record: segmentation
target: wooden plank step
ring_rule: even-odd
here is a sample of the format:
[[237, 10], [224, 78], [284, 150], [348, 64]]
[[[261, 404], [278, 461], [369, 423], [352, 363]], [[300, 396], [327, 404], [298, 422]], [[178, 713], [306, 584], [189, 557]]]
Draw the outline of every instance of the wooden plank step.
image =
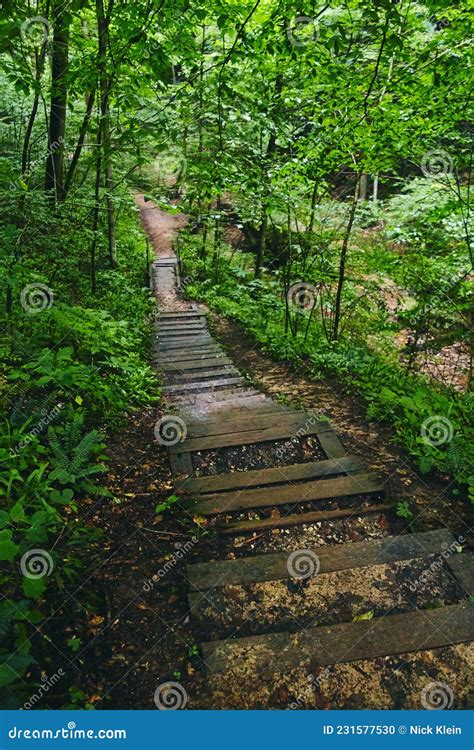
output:
[[180, 368], [170, 373], [165, 373], [169, 378], [173, 378], [173, 383], [190, 382], [203, 382], [208, 379], [233, 376], [237, 378], [240, 374], [236, 368], [232, 366], [218, 368], [218, 366], [208, 370], [201, 370], [197, 369], [193, 370], [181, 370]]
[[178, 336], [191, 335], [208, 330], [205, 325], [197, 325], [195, 326], [161, 326], [155, 329], [155, 331], [158, 337], [161, 338], [168, 336]]
[[[328, 545], [310, 550], [319, 558], [318, 574], [383, 564], [443, 553], [444, 545], [452, 544], [455, 540], [454, 535], [446, 528], [427, 532], [387, 537], [382, 539], [344, 544]], [[191, 590], [199, 591], [232, 585], [250, 585], [254, 583], [291, 578], [288, 569], [288, 552], [239, 559], [215, 561], [187, 565], [187, 575]]]
[[[196, 391], [217, 389], [224, 388], [241, 384], [245, 382], [244, 378], [238, 377], [240, 378], [224, 378], [220, 380], [211, 380], [200, 382], [189, 383], [164, 386], [162, 390], [163, 394], [176, 394]], [[183, 451], [177, 451], [181, 452], [194, 449], [183, 449]]]
[[172, 352], [164, 353], [158, 351], [152, 355], [152, 360], [159, 364], [173, 363], [182, 361], [187, 362], [199, 361], [210, 357], [215, 358], [225, 358], [227, 354], [217, 347], [208, 347], [198, 348], [200, 347], [191, 349], [191, 351], [187, 349], [177, 350], [173, 350]]
[[209, 418], [206, 422], [200, 421], [194, 426], [192, 422], [188, 433], [188, 437], [200, 437], [242, 432], [246, 432], [256, 429], [261, 429], [273, 427], [279, 427], [297, 432], [298, 427], [304, 427], [311, 418], [315, 422], [317, 418], [303, 411], [280, 412], [280, 411], [264, 414], [253, 410], [250, 414], [234, 417], [230, 416], [224, 420], [220, 417], [215, 417]]
[[162, 353], [178, 349], [189, 349], [190, 351], [194, 348], [202, 348], [202, 344], [206, 345], [214, 340], [209, 336], [203, 336], [201, 337], [197, 337], [193, 339], [189, 339], [181, 340], [181, 339], [165, 341], [159, 341], [158, 344], [159, 349]]
[[184, 371], [188, 370], [190, 371], [203, 369], [204, 370], [214, 367], [221, 367], [225, 365], [233, 365], [232, 359], [223, 356], [221, 357], [209, 357], [189, 361], [189, 360], [167, 363], [163, 362], [161, 368], [163, 372], [171, 372], [177, 370]]
[[[186, 493], [197, 494], [212, 493], [242, 488], [247, 489], [253, 487], [286, 483], [290, 481], [306, 480], [322, 476], [328, 476], [363, 471], [364, 465], [357, 457], [347, 456], [341, 459], [334, 459], [283, 466], [279, 467], [227, 473], [213, 476], [197, 477], [189, 481], [183, 489]], [[188, 436], [195, 436], [195, 423], [187, 421]]]
[[311, 662], [312, 669], [342, 662], [350, 662], [437, 648], [467, 641], [474, 639], [474, 603], [465, 602], [438, 608], [386, 616], [374, 619], [321, 627], [315, 627], [295, 633], [286, 632], [222, 641], [215, 641], [202, 644], [203, 659], [209, 674], [226, 670], [234, 664], [244, 663], [252, 665], [252, 672], [286, 671]]
[[[270, 489], [266, 487], [212, 495], [207, 495], [205, 499], [192, 506], [194, 512], [205, 516], [241, 510], [290, 504], [296, 504], [320, 500], [325, 500], [362, 494], [379, 494], [383, 491], [383, 487], [378, 476], [371, 473], [363, 473], [329, 479], [321, 479], [297, 485], [291, 484], [274, 486]], [[185, 440], [183, 444], [193, 441]]]
[[356, 517], [373, 513], [385, 513], [394, 506], [383, 503], [354, 508], [342, 509], [331, 511], [314, 511], [287, 515], [276, 518], [268, 518], [257, 520], [247, 520], [222, 524], [215, 527], [216, 531], [223, 535], [238, 534], [242, 534], [254, 532], [263, 532], [268, 529], [289, 527], [304, 524], [311, 524], [320, 522], [331, 521], [343, 518]]
[[188, 339], [190, 341], [200, 336], [204, 336], [208, 333], [206, 328], [199, 328], [194, 331], [190, 330], [177, 331], [173, 329], [165, 331], [160, 331], [156, 336], [157, 341], [159, 341], [163, 343], [167, 343], [171, 341]]
[[[261, 404], [266, 401], [266, 396], [254, 390], [249, 390], [243, 387], [229, 389], [225, 391], [219, 391], [212, 393], [198, 393], [189, 397], [189, 403], [194, 404], [203, 411], [218, 410], [226, 410], [230, 407], [241, 407], [252, 408], [255, 403]], [[185, 396], [182, 397], [178, 396], [176, 400], [188, 400]]]
[[463, 590], [468, 597], [474, 597], [474, 553], [470, 551], [467, 551], [460, 554], [454, 553], [449, 555], [446, 559], [449, 568]]
[[[304, 420], [300, 418], [298, 423], [290, 419], [280, 425], [260, 428], [256, 424], [245, 431], [233, 432], [193, 439], [186, 441], [186, 449], [183, 444], [171, 447], [173, 451], [187, 450], [198, 451], [231, 446], [273, 441], [283, 439], [289, 440], [295, 438], [297, 432], [299, 437], [318, 435], [332, 429], [327, 421], [315, 420], [310, 424], [308, 419]], [[296, 429], [295, 424], [300, 424]]]
[[184, 319], [191, 319], [195, 318], [206, 319], [206, 314], [196, 311], [178, 311], [174, 312], [160, 312], [158, 317], [165, 320]]

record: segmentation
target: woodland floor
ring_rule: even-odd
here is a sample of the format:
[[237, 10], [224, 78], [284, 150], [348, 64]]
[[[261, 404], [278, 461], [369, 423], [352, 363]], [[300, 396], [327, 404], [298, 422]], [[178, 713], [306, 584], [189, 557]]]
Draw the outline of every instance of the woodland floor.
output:
[[[251, 694], [243, 692], [236, 681], [225, 675], [210, 687], [202, 669], [195, 642], [200, 627], [192, 627], [187, 598], [188, 589], [184, 561], [176, 564], [168, 575], [147, 590], [147, 581], [197, 531], [191, 517], [176, 508], [157, 516], [154, 507], [172, 494], [172, 481], [167, 452], [154, 440], [153, 426], [163, 412], [161, 407], [130, 416], [126, 427], [117, 433], [109, 449], [111, 470], [107, 481], [117, 500], [102, 502], [94, 512], [91, 523], [103, 529], [107, 559], [104, 565], [104, 540], [96, 550], [98, 566], [89, 584], [103, 603], [87, 622], [87, 647], [80, 685], [97, 709], [155, 709], [153, 698], [158, 684], [173, 679], [185, 685], [191, 708], [419, 708], [419, 692], [430, 677], [455, 687], [456, 707], [468, 706], [468, 674], [474, 658], [472, 647], [463, 644], [412, 654], [336, 665], [320, 673], [320, 690], [313, 691], [301, 670], [260, 681]], [[213, 333], [254, 386], [279, 401], [299, 408], [314, 409], [330, 418], [348, 452], [360, 456], [366, 465], [382, 475], [389, 501], [409, 500], [415, 514], [414, 530], [422, 531], [443, 526], [471, 541], [465, 506], [452, 495], [448, 480], [420, 477], [401, 450], [392, 444], [389, 426], [366, 421], [362, 402], [336, 381], [310, 381], [303, 369], [272, 361], [238, 325], [211, 315], [209, 324]], [[402, 531], [406, 523], [391, 512], [236, 537], [220, 537], [212, 531], [212, 522], [186, 556], [187, 563], [216, 558], [227, 559], [275, 551], [380, 538]], [[173, 234], [186, 223], [186, 217], [169, 215], [137, 196], [143, 224], [158, 257], [171, 254]], [[215, 458], [210, 452], [199, 459], [200, 474], [215, 473]], [[262, 584], [260, 595], [270, 602], [278, 584]], [[260, 457], [251, 451], [241, 469], [252, 468]], [[337, 590], [344, 586], [344, 576], [335, 575], [332, 584]], [[234, 468], [239, 457], [229, 450], [226, 458]], [[428, 599], [439, 595], [435, 584], [425, 592]], [[315, 446], [301, 442], [302, 457]], [[289, 615], [296, 599], [288, 600]], [[381, 581], [387, 572], [380, 570]], [[397, 574], [403, 576], [403, 564]]]

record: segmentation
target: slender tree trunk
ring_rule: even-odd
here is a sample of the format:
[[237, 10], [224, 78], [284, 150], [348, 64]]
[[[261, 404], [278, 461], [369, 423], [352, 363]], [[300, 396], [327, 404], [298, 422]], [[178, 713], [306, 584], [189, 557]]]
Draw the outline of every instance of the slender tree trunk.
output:
[[92, 218], [92, 227], [93, 235], [90, 252], [90, 261], [91, 267], [90, 271], [91, 285], [91, 290], [94, 295], [97, 289], [96, 282], [96, 264], [98, 239], [99, 221], [100, 199], [100, 190], [102, 166], [102, 131], [101, 124], [99, 121], [97, 129], [96, 154], [96, 171], [94, 191], [94, 206]]
[[[267, 147], [263, 161], [262, 174], [262, 187], [263, 193], [261, 211], [261, 219], [258, 236], [256, 257], [255, 262], [255, 278], [259, 278], [261, 273], [261, 268], [264, 261], [264, 257], [266, 244], [266, 232], [268, 224], [268, 206], [269, 188], [268, 165], [276, 149], [276, 134], [273, 130], [270, 134]], [[282, 88], [282, 76], [278, 74], [275, 81], [275, 89], [274, 87], [275, 101], [279, 98]]]
[[313, 232], [315, 215], [315, 210], [317, 202], [317, 193], [319, 184], [319, 180], [315, 180], [314, 183], [311, 197], [310, 220], [307, 229], [307, 233], [311, 234]]
[[379, 178], [378, 174], [375, 174], [373, 180], [373, 192], [372, 199], [374, 203], [376, 203], [378, 199], [378, 188]]
[[103, 164], [108, 233], [108, 248], [109, 262], [113, 267], [117, 265], [116, 254], [116, 213], [112, 198], [113, 184], [113, 174], [111, 156], [110, 113], [110, 83], [107, 73], [107, 47], [109, 18], [105, 15], [103, 0], [96, 0], [96, 9], [98, 29], [98, 59], [102, 140]]
[[95, 97], [95, 88], [89, 94], [87, 99], [86, 110], [81, 126], [77, 143], [65, 180], [63, 194], [63, 199], [65, 199], [71, 187], [76, 168], [80, 158], [84, 144], [88, 128], [90, 123]]
[[367, 197], [367, 174], [364, 173], [360, 175], [358, 186], [358, 201], [366, 201]]
[[340, 255], [338, 284], [337, 288], [335, 306], [333, 332], [333, 340], [337, 340], [339, 334], [339, 330], [341, 315], [342, 292], [345, 279], [345, 272], [347, 257], [348, 246], [354, 221], [360, 187], [358, 183], [352, 203], [348, 223], [344, 237]]
[[63, 192], [62, 178], [64, 151], [64, 140], [66, 119], [67, 93], [68, 51], [70, 18], [68, 14], [68, 3], [63, 0], [53, 0], [53, 20], [54, 28], [52, 50], [51, 102], [48, 141], [48, 154], [45, 173], [45, 191], [50, 193], [55, 201], [60, 200]]

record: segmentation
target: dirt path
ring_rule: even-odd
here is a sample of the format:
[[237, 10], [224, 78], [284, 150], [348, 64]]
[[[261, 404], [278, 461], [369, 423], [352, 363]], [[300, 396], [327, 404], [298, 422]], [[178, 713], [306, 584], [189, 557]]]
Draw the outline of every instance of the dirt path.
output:
[[[390, 512], [377, 510], [381, 490], [366, 468], [348, 455], [330, 427], [307, 426], [310, 413], [278, 404], [241, 377], [234, 363], [242, 360], [242, 341], [226, 353], [209, 332], [203, 309], [171, 293], [177, 270], [169, 250], [158, 254], [154, 277], [162, 312], [156, 328], [155, 362], [163, 373], [165, 399], [180, 414], [166, 417], [181, 424], [182, 434], [168, 445], [181, 514], [201, 517], [201, 526], [218, 532], [203, 542], [198, 537], [185, 554], [191, 591], [189, 597], [194, 637], [202, 642], [200, 672], [209, 679], [207, 692], [187, 683], [189, 703], [194, 707], [419, 708], [429, 679], [448, 684], [452, 703], [465, 706], [467, 690], [466, 672], [473, 651], [461, 643], [469, 629], [470, 609], [452, 564], [441, 553], [454, 537], [441, 528], [400, 535], [401, 524]], [[301, 581], [287, 570], [288, 559], [299, 553], [327, 560], [319, 574]], [[171, 226], [166, 218], [162, 235], [169, 241]], [[155, 215], [155, 236], [160, 236], [160, 213]], [[385, 544], [399, 552], [379, 556]], [[424, 575], [435, 559], [436, 574]], [[324, 659], [318, 644], [321, 638], [325, 644]], [[392, 617], [396, 633], [390, 642]], [[358, 554], [366, 562], [353, 565]], [[326, 633], [322, 625], [338, 626]], [[345, 517], [331, 520], [331, 512]]]

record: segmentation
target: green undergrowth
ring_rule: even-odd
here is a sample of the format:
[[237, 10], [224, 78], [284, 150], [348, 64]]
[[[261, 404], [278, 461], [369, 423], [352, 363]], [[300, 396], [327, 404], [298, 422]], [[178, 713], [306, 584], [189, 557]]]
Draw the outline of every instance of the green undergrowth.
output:
[[184, 267], [183, 273], [187, 280], [186, 296], [204, 301], [211, 309], [242, 324], [263, 349], [277, 359], [290, 362], [304, 363], [309, 374], [316, 379], [324, 377], [335, 378], [354, 389], [365, 399], [368, 419], [382, 421], [391, 425], [395, 441], [404, 446], [422, 473], [426, 474], [434, 470], [453, 478], [461, 485], [469, 485], [472, 494], [474, 454], [472, 435], [473, 398], [470, 394], [461, 394], [437, 385], [422, 375], [408, 373], [391, 352], [373, 352], [362, 336], [348, 335], [337, 341], [328, 341], [321, 327], [308, 319], [308, 312], [296, 308], [291, 312], [293, 332], [285, 329], [285, 306], [280, 283], [270, 277], [256, 280], [227, 254], [225, 262], [205, 264], [200, 255], [201, 242], [199, 238], [181, 233], [180, 252]]
[[[87, 253], [91, 237], [85, 223], [52, 214], [44, 203], [28, 205], [37, 195], [27, 196], [24, 227], [7, 226], [3, 234], [2, 264], [7, 270], [1, 290], [2, 310], [7, 309], [9, 293], [13, 302], [11, 311], [1, 313], [0, 405], [3, 416], [0, 425], [0, 578], [3, 597], [0, 601], [0, 704], [14, 709], [22, 706], [40, 683], [40, 676], [56, 671], [61, 650], [71, 658], [80, 646], [77, 639], [65, 636], [75, 625], [68, 622], [59, 635], [49, 616], [87, 571], [89, 549], [100, 539], [100, 531], [84, 520], [85, 512], [96, 502], [112, 502], [100, 479], [107, 469], [107, 440], [112, 431], [120, 429], [126, 414], [156, 401], [159, 391], [148, 361], [153, 301], [145, 282], [145, 245], [130, 200], [120, 214], [117, 230], [118, 268], [110, 268], [105, 258], [103, 239], [98, 243], [97, 292], [92, 295]], [[31, 637], [39, 626], [47, 638]], [[57, 643], [58, 649], [45, 648], [49, 638]], [[35, 211], [35, 222], [28, 225], [28, 213]]]

